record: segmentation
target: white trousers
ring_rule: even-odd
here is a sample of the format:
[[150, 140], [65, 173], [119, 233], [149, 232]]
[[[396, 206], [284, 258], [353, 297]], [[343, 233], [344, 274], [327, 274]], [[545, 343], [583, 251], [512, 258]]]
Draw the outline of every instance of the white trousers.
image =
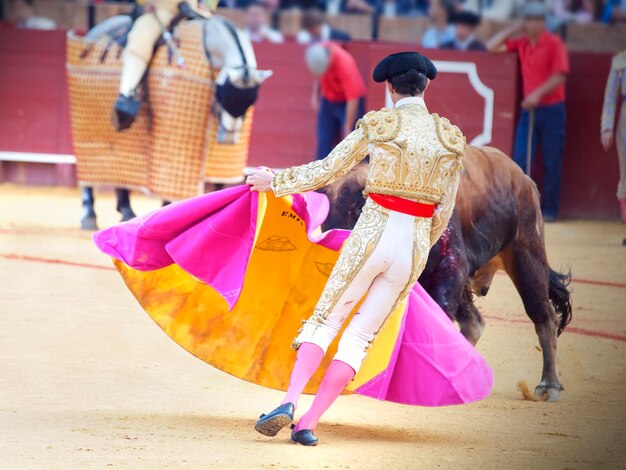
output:
[[329, 314], [310, 336], [301, 338], [302, 342], [311, 342], [321, 347], [325, 352], [338, 334], [342, 326], [355, 306], [367, 292], [367, 296], [343, 333], [334, 359], [342, 361], [358, 371], [371, 343], [393, 309], [402, 298], [413, 286], [424, 267], [428, 254], [429, 238], [424, 243], [420, 243], [419, 237], [428, 237], [431, 223], [430, 219], [420, 219], [394, 211], [389, 211], [389, 215], [377, 244], [373, 251], [360, 268]]

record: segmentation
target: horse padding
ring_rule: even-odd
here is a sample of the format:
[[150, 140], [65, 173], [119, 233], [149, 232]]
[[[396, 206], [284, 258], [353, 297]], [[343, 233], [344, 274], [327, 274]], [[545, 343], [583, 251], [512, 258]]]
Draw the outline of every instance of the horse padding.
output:
[[167, 47], [159, 47], [147, 73], [148, 95], [132, 128], [117, 133], [111, 123], [110, 116], [118, 92], [123, 50], [118, 44], [105, 37], [93, 43], [69, 31], [67, 41], [67, 68], [73, 140], [77, 163], [78, 180], [82, 184], [91, 186], [104, 185], [141, 189], [167, 200], [176, 200], [194, 196], [204, 191], [204, 181], [221, 182], [234, 182], [242, 180], [247, 160], [253, 110], [247, 112], [238, 143], [230, 145], [217, 143], [217, 119], [213, 119], [211, 108], [213, 76], [204, 52], [202, 21], [188, 21], [178, 27], [175, 35], [180, 53], [186, 62], [183, 68], [177, 66]]

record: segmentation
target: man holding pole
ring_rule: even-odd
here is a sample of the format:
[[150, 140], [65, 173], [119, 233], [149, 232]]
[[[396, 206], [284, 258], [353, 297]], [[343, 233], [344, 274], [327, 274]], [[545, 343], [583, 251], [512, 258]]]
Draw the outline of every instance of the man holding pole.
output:
[[[547, 11], [542, 3], [533, 1], [524, 6], [523, 13], [524, 21], [509, 28], [496, 35], [488, 42], [487, 47], [491, 52], [517, 52], [520, 58], [524, 99], [521, 105], [523, 109], [519, 121], [515, 138], [514, 161], [530, 176], [530, 168], [537, 144], [541, 143], [544, 168], [544, 186], [542, 204], [542, 211], [546, 222], [554, 221], [558, 216], [559, 208], [562, 161], [566, 121], [565, 106], [565, 82], [569, 68], [567, 51], [561, 39], [547, 31], [545, 21]], [[521, 37], [513, 39], [511, 37], [520, 32], [524, 32]]]

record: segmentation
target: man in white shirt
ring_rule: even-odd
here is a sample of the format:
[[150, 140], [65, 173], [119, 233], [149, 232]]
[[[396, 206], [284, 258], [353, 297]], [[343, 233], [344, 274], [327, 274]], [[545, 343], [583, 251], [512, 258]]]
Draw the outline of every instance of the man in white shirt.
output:
[[465, 0], [463, 4], [463, 9], [480, 15], [484, 20], [499, 21], [507, 21], [515, 18], [521, 9], [525, 2], [524, 0]]
[[52, 20], [47, 18], [35, 16], [33, 6], [33, 0], [13, 0], [11, 4], [12, 9], [12, 14], [16, 27], [20, 29], [32, 29], [47, 30], [56, 29], [56, 23]]
[[273, 43], [282, 43], [284, 40], [283, 35], [278, 31], [271, 28], [269, 24], [269, 11], [265, 4], [258, 2], [251, 2], [246, 9], [245, 20], [246, 25], [244, 31], [248, 36], [252, 42], [262, 42], [267, 41]]

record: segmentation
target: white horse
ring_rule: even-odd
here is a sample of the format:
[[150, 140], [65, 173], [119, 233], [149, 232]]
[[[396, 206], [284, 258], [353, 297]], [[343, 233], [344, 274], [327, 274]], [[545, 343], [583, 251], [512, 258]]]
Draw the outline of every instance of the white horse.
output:
[[[219, 120], [217, 139], [219, 143], [230, 144], [237, 142], [246, 110], [256, 101], [259, 86], [274, 73], [269, 70], [258, 70], [252, 43], [246, 35], [231, 24], [226, 18], [219, 16], [192, 20], [203, 22], [203, 36], [204, 49], [207, 59], [207, 66], [220, 71], [215, 83], [212, 104], [214, 118]], [[132, 18], [128, 15], [118, 15], [109, 18], [98, 24], [86, 34], [86, 39], [94, 42], [103, 37], [107, 37], [123, 46], [126, 41], [127, 34], [132, 26]], [[91, 187], [84, 187], [82, 197], [84, 212], [81, 222], [82, 229], [97, 229], [96, 216], [94, 209], [94, 195]], [[117, 209], [122, 215], [122, 221], [136, 217], [130, 205], [129, 190], [117, 188]], [[160, 47], [173, 47], [167, 44]]]
[[[259, 86], [274, 73], [270, 70], [258, 70], [256, 58], [251, 41], [248, 36], [238, 29], [226, 18], [215, 15], [210, 18], [195, 20], [204, 22], [204, 48], [209, 66], [220, 71], [216, 81], [216, 95], [212, 101], [214, 105], [215, 117], [219, 120], [218, 143], [236, 143], [242, 126], [244, 113], [255, 102]], [[118, 15], [109, 18], [98, 24], [86, 34], [86, 39], [93, 41], [105, 36], [124, 44], [126, 36], [132, 25], [132, 18], [127, 15]]]

